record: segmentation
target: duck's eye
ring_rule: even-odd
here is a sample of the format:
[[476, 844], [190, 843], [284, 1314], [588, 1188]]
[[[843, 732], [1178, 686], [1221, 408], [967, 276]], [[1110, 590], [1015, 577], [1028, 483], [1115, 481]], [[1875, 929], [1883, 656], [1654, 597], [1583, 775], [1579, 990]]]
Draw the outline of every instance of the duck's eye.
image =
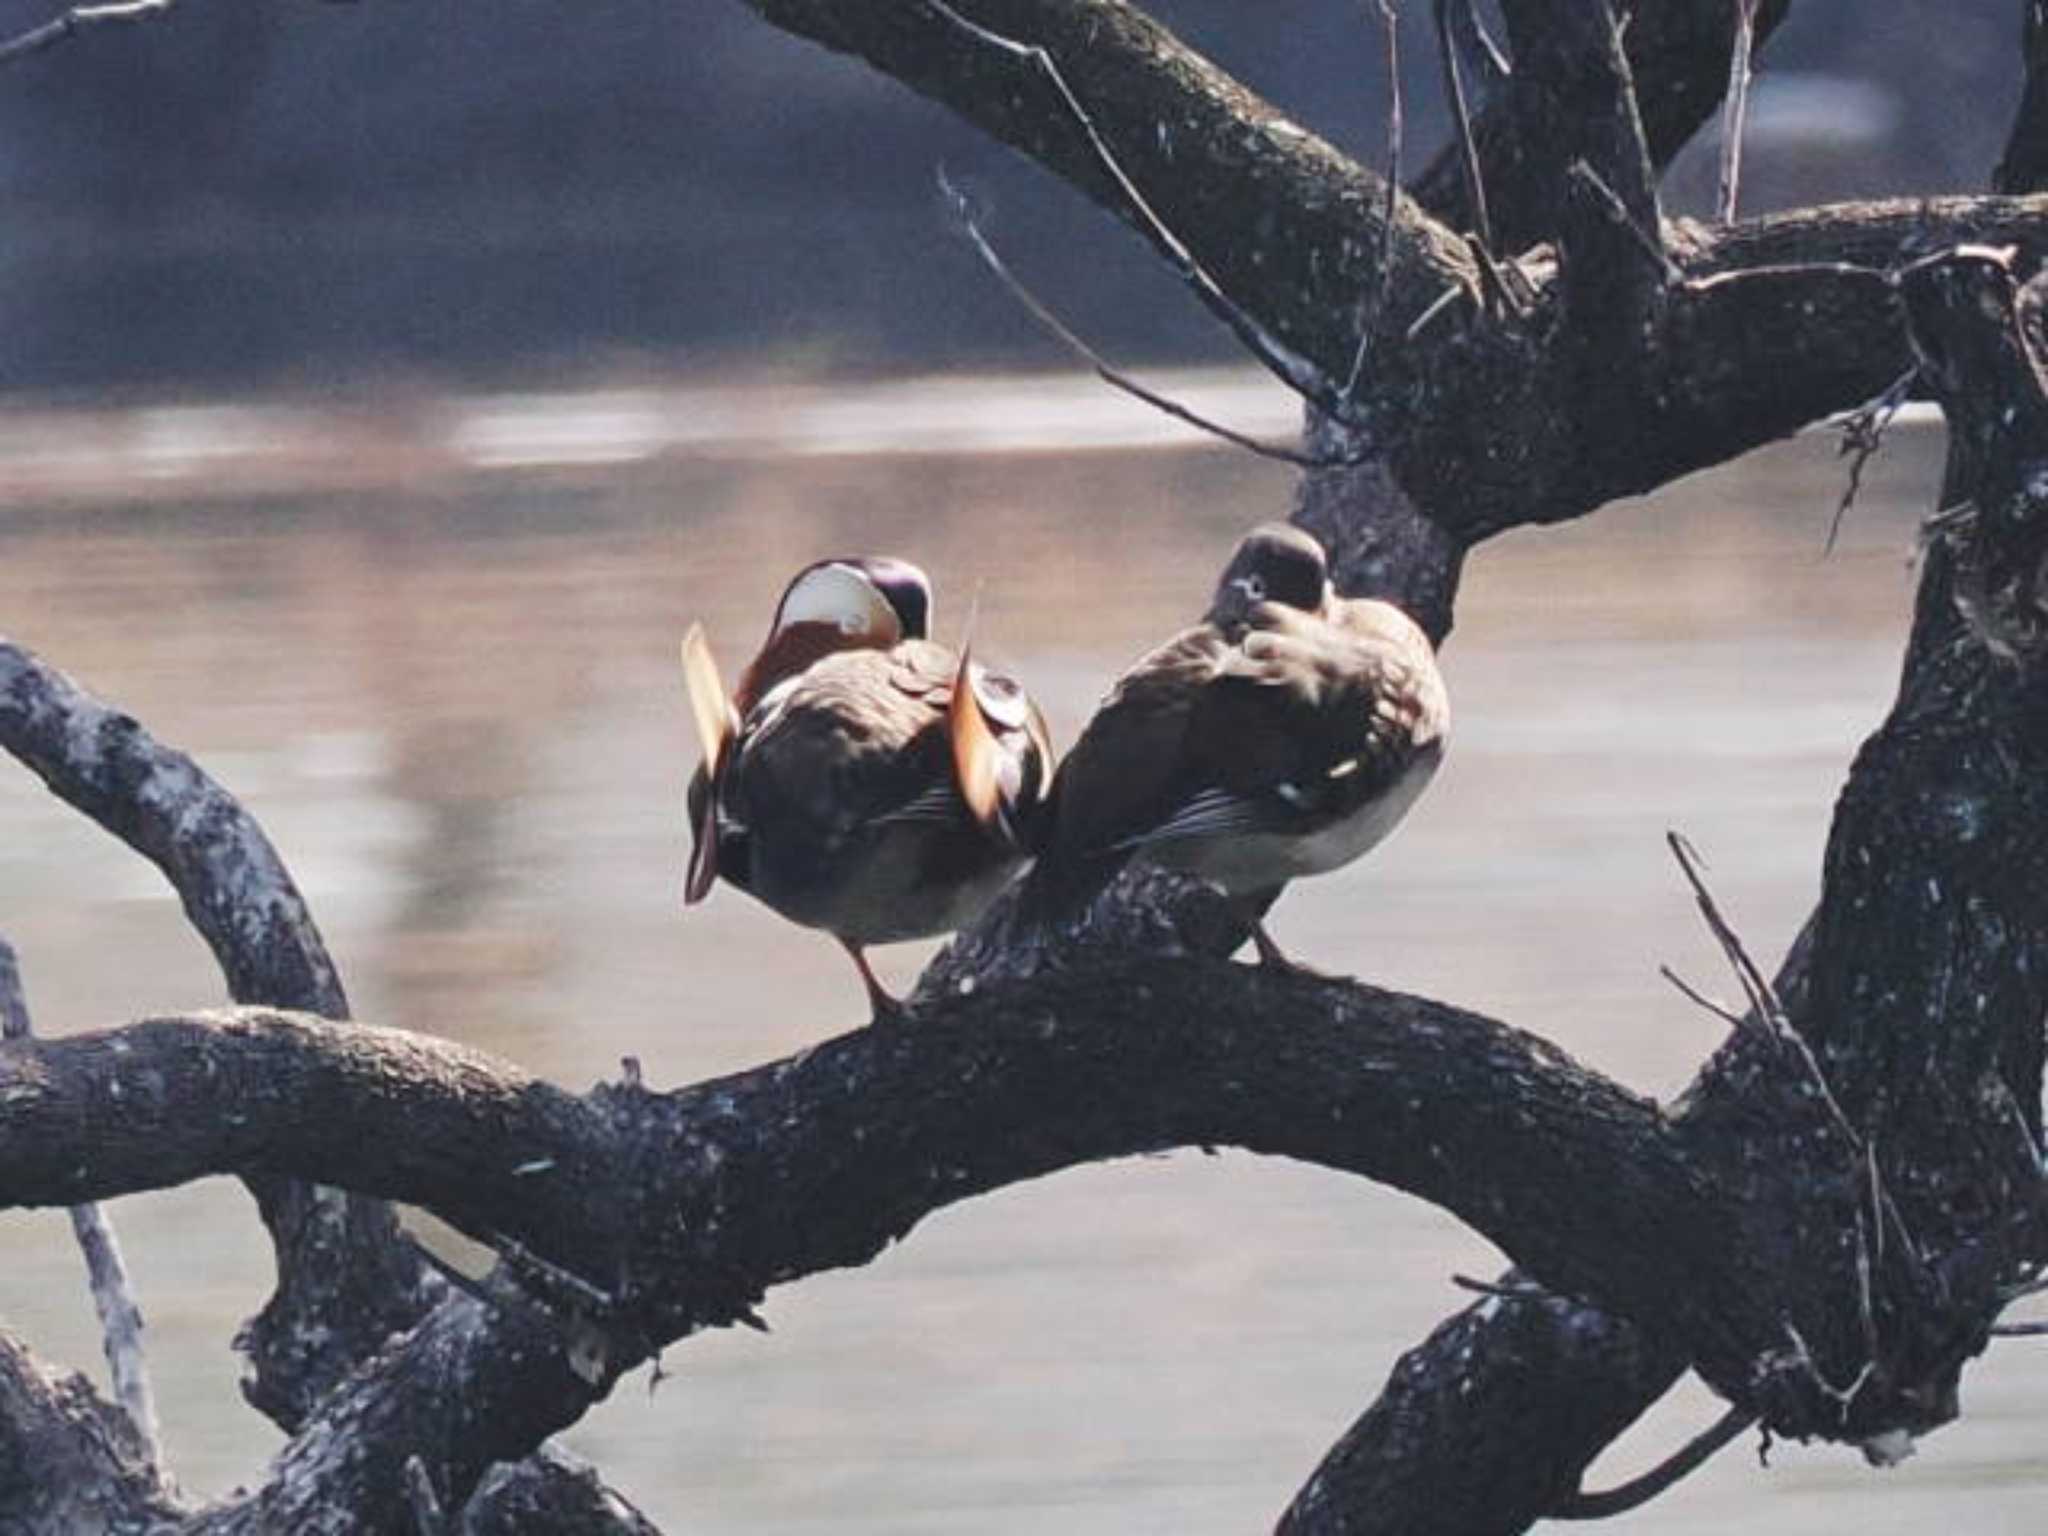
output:
[[1253, 602], [1259, 602], [1265, 600], [1267, 589], [1263, 577], [1253, 574], [1244, 579], [1243, 588], [1248, 599]]

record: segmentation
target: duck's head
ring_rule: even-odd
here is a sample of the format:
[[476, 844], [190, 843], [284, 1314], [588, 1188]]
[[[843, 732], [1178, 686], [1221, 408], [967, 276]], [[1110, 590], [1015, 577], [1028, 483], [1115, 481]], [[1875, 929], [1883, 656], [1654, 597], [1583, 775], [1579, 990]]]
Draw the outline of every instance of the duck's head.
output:
[[1312, 536], [1289, 524], [1269, 523], [1256, 528], [1241, 541], [1218, 582], [1207, 618], [1212, 623], [1225, 628], [1248, 622], [1253, 608], [1262, 603], [1276, 603], [1314, 614], [1324, 611], [1330, 592], [1327, 563], [1323, 548]]
[[928, 637], [932, 605], [931, 584], [924, 572], [909, 562], [887, 557], [845, 557], [816, 562], [797, 574], [784, 591], [771, 626], [770, 643], [797, 624], [827, 625], [836, 630], [846, 647], [891, 647], [906, 640]]

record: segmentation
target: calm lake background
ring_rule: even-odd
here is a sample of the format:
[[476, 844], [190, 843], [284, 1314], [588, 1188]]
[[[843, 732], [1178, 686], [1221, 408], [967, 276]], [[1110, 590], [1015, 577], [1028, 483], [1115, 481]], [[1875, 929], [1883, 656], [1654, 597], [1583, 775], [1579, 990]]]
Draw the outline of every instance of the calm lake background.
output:
[[[683, 626], [702, 616], [729, 673], [745, 659], [787, 574], [821, 554], [889, 550], [932, 571], [948, 638], [981, 582], [977, 645], [1025, 675], [1066, 742], [1121, 664], [1196, 612], [1237, 534], [1286, 508], [1291, 470], [1193, 441], [1114, 395], [1064, 378], [855, 385], [653, 383], [576, 396], [453, 399], [401, 390], [340, 404], [184, 405], [98, 414], [20, 408], [0, 417], [0, 626], [201, 759], [268, 826], [319, 916], [362, 1018], [456, 1036], [579, 1089], [636, 1055], [659, 1086], [766, 1062], [860, 1021], [862, 994], [838, 949], [729, 892], [683, 914], [681, 790], [694, 755], [673, 660]], [[1228, 1152], [1080, 1169], [938, 1214], [875, 1264], [772, 1293], [767, 1337], [731, 1330], [674, 1347], [658, 1394], [640, 1372], [564, 1439], [671, 1531], [715, 1532], [1233, 1532], [1266, 1528], [1407, 1347], [1463, 1300], [1449, 1276], [1492, 1273], [1500, 1258], [1444, 1214], [1356, 1179]], [[1307, 962], [1492, 1012], [1651, 1094], [1680, 1088], [1722, 1031], [1656, 977], [1665, 961], [1717, 994], [1733, 992], [1662, 845], [1674, 825], [1706, 852], [1720, 897], [1759, 953], [1774, 961], [1814, 899], [1830, 804], [1854, 749], [1889, 703], [1941, 449], [1936, 426], [1892, 435], [1831, 555], [1823, 552], [1844, 476], [1831, 436], [1807, 436], [1568, 527], [1499, 539], [1474, 557], [1444, 661], [1456, 716], [1448, 765], [1398, 837], [1366, 862], [1288, 893], [1273, 931]], [[1779, 1446], [1765, 1472], [1746, 1441], [1618, 1531], [2037, 1533], [2047, 1486], [2048, 1344], [2008, 1341], [1964, 1377], [1964, 1417], [1887, 1475], [1842, 1450]], [[0, 771], [0, 926], [19, 948], [39, 1029], [55, 1034], [221, 1001], [220, 981], [156, 873], [10, 766]], [[141, 1291], [174, 1471], [201, 1494], [257, 1476], [278, 1437], [238, 1399], [230, 1335], [266, 1295], [267, 1246], [240, 1189], [220, 1180], [112, 1207]], [[0, 1315], [52, 1359], [104, 1373], [63, 1214], [5, 1215]], [[1597, 1475], [1623, 1477], [1707, 1423], [1714, 1404], [1688, 1387], [1634, 1431]], [[1240, 422], [1285, 431], [1285, 396], [1234, 371], [1178, 381]], [[883, 974], [907, 983], [930, 945], [883, 951]]]

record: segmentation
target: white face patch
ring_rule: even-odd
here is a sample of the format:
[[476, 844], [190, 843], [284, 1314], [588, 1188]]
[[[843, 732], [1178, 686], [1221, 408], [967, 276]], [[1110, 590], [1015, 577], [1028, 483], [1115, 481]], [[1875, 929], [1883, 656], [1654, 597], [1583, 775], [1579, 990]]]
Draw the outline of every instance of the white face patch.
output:
[[863, 574], [845, 565], [827, 564], [804, 573], [786, 594], [776, 614], [774, 629], [777, 633], [796, 623], [830, 624], [847, 636], [891, 644], [900, 637], [900, 624], [892, 606]]

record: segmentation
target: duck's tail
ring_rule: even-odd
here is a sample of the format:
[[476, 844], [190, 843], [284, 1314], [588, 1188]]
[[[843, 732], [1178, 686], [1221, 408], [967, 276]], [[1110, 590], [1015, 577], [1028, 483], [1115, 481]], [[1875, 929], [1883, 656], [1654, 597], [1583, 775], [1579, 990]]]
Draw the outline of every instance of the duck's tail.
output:
[[718, 777], [740, 725], [733, 704], [726, 693], [701, 624], [693, 622], [681, 645], [681, 661], [686, 691], [703, 754], [703, 764], [691, 782], [687, 799], [693, 842], [684, 889], [685, 905], [697, 903], [708, 893], [719, 872], [716, 804]]

